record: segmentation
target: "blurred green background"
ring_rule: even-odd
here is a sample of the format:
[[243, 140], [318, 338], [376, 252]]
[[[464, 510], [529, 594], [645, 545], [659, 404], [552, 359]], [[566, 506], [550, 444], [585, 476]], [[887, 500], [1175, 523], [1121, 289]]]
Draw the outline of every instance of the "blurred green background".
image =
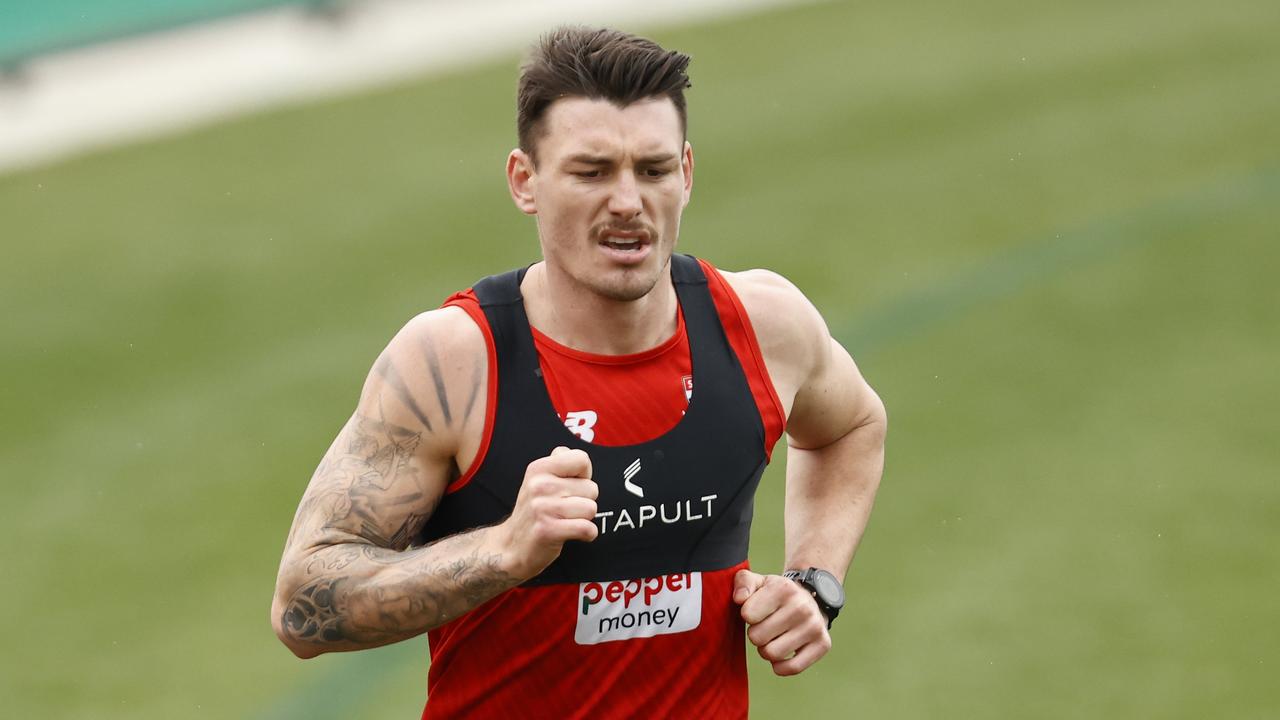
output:
[[[1280, 286], [1275, 282], [1280, 201], [1280, 7], [1273, 2], [876, 2], [824, 3], [650, 34], [693, 55], [690, 132], [699, 167], [680, 247], [732, 270], [763, 265], [785, 274], [808, 292], [886, 402], [891, 416], [888, 465], [872, 525], [848, 579], [850, 606], [835, 628], [833, 653], [798, 679], [778, 679], [751, 653], [754, 717], [1263, 718], [1279, 714], [1280, 422]], [[0, 178], [0, 404], [0, 540], [5, 545], [0, 696], [9, 718], [416, 718], [425, 692], [425, 639], [364, 653], [298, 661], [273, 637], [267, 616], [279, 553], [299, 496], [321, 454], [353, 406], [367, 367], [401, 323], [481, 276], [535, 259], [534, 226], [509, 205], [500, 170], [512, 140], [515, 55], [483, 68], [247, 119]], [[782, 450], [760, 493], [752, 555], [757, 569], [780, 569]]]

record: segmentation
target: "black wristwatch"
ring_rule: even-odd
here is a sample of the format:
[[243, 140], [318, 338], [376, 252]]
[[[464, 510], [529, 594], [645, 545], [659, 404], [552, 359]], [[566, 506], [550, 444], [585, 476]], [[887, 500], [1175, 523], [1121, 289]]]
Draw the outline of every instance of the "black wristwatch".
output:
[[830, 572], [817, 568], [811, 567], [804, 570], [787, 570], [782, 576], [793, 580], [802, 585], [812, 593], [821, 610], [828, 620], [829, 629], [845, 603], [845, 594], [842, 585]]

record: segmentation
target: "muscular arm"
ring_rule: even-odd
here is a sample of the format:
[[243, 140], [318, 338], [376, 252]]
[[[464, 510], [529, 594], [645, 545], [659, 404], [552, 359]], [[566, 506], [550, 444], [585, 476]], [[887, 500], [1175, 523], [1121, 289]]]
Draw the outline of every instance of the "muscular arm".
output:
[[787, 568], [820, 567], [843, 579], [867, 525], [883, 468], [886, 415], [880, 399], [864, 381], [846, 350], [827, 335], [823, 326], [824, 351], [820, 350], [813, 375], [798, 391], [788, 425], [785, 527]]
[[460, 446], [465, 448], [483, 424], [485, 350], [478, 329], [456, 309], [424, 314], [408, 324], [380, 356], [366, 382], [357, 411], [345, 425], [319, 465], [301, 501], [283, 553], [272, 609], [272, 620], [278, 637], [300, 658], [328, 652], [375, 647], [412, 637], [458, 616], [521, 581], [511, 573], [491, 527], [460, 534], [425, 547], [407, 548], [434, 510], [456, 469]]
[[866, 527], [883, 467], [886, 414], [880, 399], [864, 379], [847, 351], [833, 338], [820, 314], [800, 291], [780, 276], [762, 270], [741, 274], [735, 287], [742, 285], [743, 302], [751, 316], [774, 386], [787, 409], [786, 528], [786, 564], [788, 568], [820, 567], [843, 579]]
[[[794, 286], [775, 274], [763, 271], [725, 275], [739, 296], [752, 321], [771, 380], [787, 412], [788, 448], [785, 516], [787, 568], [819, 567], [843, 578], [866, 527], [882, 469], [886, 420], [883, 405], [862, 377], [849, 355], [831, 336], [818, 312]], [[810, 594], [795, 583], [780, 576], [741, 571], [735, 579], [734, 601], [742, 605], [742, 617], [750, 626], [746, 634], [764, 659], [770, 661], [776, 674], [789, 676], [803, 671], [823, 656], [832, 645], [826, 622]]]
[[882, 472], [887, 419], [883, 404], [862, 376], [848, 352], [832, 338], [822, 317], [799, 290], [778, 275], [763, 270], [726, 275], [749, 313], [771, 377], [787, 412], [786, 525], [786, 563], [788, 568], [820, 567], [843, 579], [865, 529]]

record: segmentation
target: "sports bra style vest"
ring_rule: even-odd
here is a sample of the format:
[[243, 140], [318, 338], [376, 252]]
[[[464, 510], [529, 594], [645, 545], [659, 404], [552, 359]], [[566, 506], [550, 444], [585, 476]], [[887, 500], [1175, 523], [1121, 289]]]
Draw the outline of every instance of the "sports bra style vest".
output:
[[645, 443], [612, 447], [585, 443], [563, 425], [546, 390], [520, 290], [524, 269], [486, 278], [473, 287], [492, 333], [497, 357], [497, 402], [488, 451], [468, 483], [446, 495], [418, 538], [419, 545], [478, 527], [499, 523], [511, 513], [528, 464], [560, 445], [588, 452], [599, 492], [596, 522], [601, 532], [593, 543], [568, 541], [558, 559], [524, 586], [606, 581], [715, 570], [733, 566], [746, 560], [755, 491], [767, 463], [764, 427], [746, 377], [721, 324], [702, 269], [692, 256], [675, 254], [671, 259], [672, 279], [685, 320], [695, 388], [684, 416], [670, 431]]

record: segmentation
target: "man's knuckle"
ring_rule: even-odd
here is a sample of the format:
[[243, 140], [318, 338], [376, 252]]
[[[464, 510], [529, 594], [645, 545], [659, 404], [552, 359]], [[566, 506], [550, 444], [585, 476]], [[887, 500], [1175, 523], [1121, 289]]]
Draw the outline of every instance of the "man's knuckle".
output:
[[801, 669], [796, 666], [796, 664], [790, 661], [782, 661], [774, 664], [773, 669], [776, 675], [781, 676], [792, 676], [798, 674]]

